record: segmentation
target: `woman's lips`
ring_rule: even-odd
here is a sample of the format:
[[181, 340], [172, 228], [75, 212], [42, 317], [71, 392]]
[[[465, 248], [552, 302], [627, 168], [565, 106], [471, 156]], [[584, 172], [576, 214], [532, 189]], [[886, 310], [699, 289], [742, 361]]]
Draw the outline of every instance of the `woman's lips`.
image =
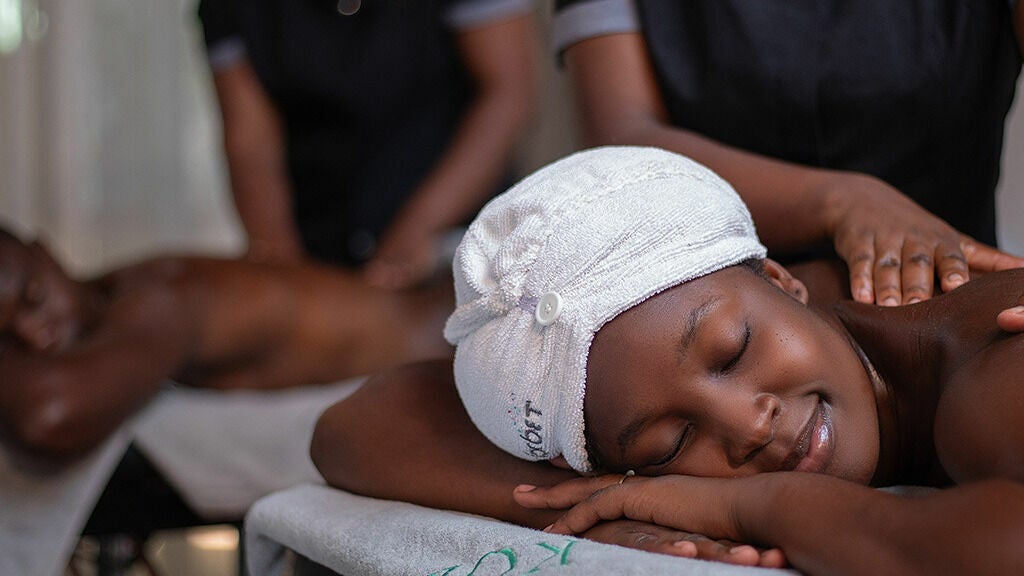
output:
[[824, 471], [831, 462], [835, 447], [835, 437], [831, 411], [831, 406], [825, 401], [820, 399], [815, 411], [812, 416], [810, 425], [798, 441], [797, 452], [805, 452], [793, 470], [797, 471], [819, 473]]

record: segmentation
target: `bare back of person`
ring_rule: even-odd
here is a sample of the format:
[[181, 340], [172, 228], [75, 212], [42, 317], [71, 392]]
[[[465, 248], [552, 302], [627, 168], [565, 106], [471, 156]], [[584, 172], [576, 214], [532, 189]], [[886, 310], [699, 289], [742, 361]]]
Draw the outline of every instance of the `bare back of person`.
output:
[[217, 388], [270, 388], [332, 381], [349, 376], [362, 375], [395, 363], [450, 354], [450, 348], [443, 340], [440, 329], [451, 306], [451, 291], [446, 279], [436, 279], [430, 284], [400, 292], [369, 287], [356, 275], [326, 266], [310, 264], [258, 264], [246, 261], [199, 258], [164, 258], [143, 262], [109, 275], [105, 282], [123, 294], [145, 285], [151, 290], [156, 283], [173, 291], [191, 317], [197, 319], [190, 355], [174, 376], [179, 382]]

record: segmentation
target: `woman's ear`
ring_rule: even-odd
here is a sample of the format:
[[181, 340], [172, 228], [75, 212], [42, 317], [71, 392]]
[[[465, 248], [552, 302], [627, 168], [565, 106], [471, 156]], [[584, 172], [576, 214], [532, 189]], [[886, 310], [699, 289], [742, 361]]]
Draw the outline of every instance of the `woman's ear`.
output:
[[564, 456], [560, 455], [556, 457], [549, 459], [548, 462], [554, 466], [561, 469], [572, 470], [571, 466], [569, 465]]
[[783, 266], [779, 263], [769, 258], [764, 258], [764, 269], [766, 274], [771, 282], [796, 299], [807, 306], [809, 299], [808, 291], [804, 283], [795, 277]]

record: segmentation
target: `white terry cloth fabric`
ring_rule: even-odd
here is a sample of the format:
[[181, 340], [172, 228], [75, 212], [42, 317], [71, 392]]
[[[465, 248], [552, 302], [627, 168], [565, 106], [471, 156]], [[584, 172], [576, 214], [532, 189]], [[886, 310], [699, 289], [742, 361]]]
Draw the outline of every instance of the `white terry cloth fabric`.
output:
[[130, 441], [130, 424], [126, 424], [91, 453], [69, 465], [57, 466], [16, 452], [8, 445], [0, 443], [0, 574], [15, 576], [54, 576], [64, 574], [79, 534], [87, 521], [93, 507]]
[[300, 485], [262, 498], [254, 504], [245, 518], [247, 562], [251, 576], [280, 576], [289, 573], [286, 550], [291, 550], [344, 576], [453, 576], [539, 573], [554, 576], [596, 575], [776, 576], [797, 574], [790, 570], [748, 568], [707, 561], [680, 558], [541, 532], [488, 518], [426, 508], [400, 502], [366, 498], [324, 486]]
[[147, 407], [89, 455], [65, 465], [46, 464], [18, 453], [0, 443], [0, 576], [63, 576], [75, 544], [97, 500], [133, 437], [138, 447], [150, 458], [171, 484], [198, 513], [212, 518], [231, 516], [241, 518], [250, 505], [260, 497], [297, 483], [321, 481], [309, 457], [308, 448], [315, 422], [323, 410], [354, 391], [363, 383], [361, 378], [333, 384], [272, 391], [219, 392], [185, 388], [166, 388]]
[[584, 404], [587, 359], [593, 336], [606, 322], [657, 293], [749, 259], [765, 258], [766, 250], [757, 237], [749, 211], [732, 187], [709, 169], [685, 157], [658, 148], [627, 146], [596, 148], [578, 152], [542, 168], [488, 202], [472, 222], [457, 250], [453, 264], [457, 306], [447, 321], [444, 335], [455, 346], [454, 377], [463, 405], [477, 427], [495, 446], [526, 460], [548, 460], [561, 455], [578, 472], [591, 472], [584, 431]]
[[240, 518], [255, 500], [273, 491], [304, 482], [318, 482], [321, 478], [309, 456], [309, 446], [316, 421], [325, 409], [354, 392], [366, 378], [362, 377], [324, 386], [310, 386], [269, 391], [247, 390], [225, 391], [189, 388], [179, 388], [166, 392], [146, 409], [136, 427], [135, 444], [200, 516], [214, 518], [235, 516]]

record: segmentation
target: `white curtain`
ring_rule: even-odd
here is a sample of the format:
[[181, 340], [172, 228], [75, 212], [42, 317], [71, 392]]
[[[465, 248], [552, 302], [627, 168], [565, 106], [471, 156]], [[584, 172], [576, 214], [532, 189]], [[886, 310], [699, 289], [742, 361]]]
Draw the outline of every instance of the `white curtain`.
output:
[[193, 0], [0, 0], [0, 39], [16, 37], [1, 5], [15, 6], [25, 28], [18, 45], [0, 54], [0, 221], [20, 232], [44, 238], [72, 270], [89, 272], [162, 250], [183, 250], [230, 254], [241, 249], [240, 230], [227, 194], [216, 111], [203, 55]]
[[1000, 247], [1015, 254], [1024, 255], [1024, 76], [1018, 81], [1015, 103], [1006, 127], [1007, 137], [1003, 154], [1001, 179], [997, 199], [997, 211]]

